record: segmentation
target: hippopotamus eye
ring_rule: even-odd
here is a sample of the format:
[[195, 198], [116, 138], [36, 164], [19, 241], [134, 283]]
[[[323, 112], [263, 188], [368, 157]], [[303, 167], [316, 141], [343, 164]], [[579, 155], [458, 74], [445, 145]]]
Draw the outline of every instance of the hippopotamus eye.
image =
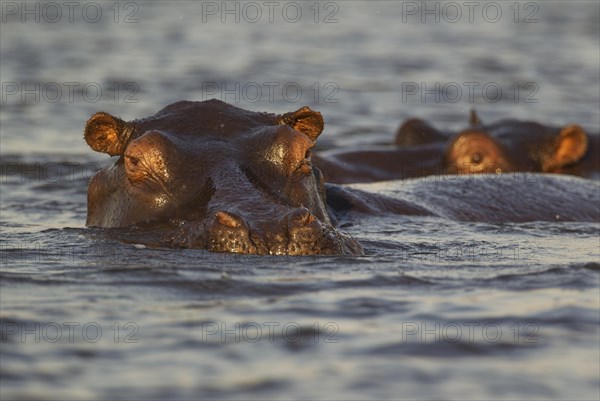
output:
[[123, 155], [124, 166], [127, 177], [132, 184], [140, 184], [143, 182], [148, 185], [152, 182], [158, 183], [169, 181], [170, 176], [169, 161], [176, 160], [171, 151], [173, 147], [172, 142], [161, 133], [157, 131], [149, 131], [129, 143]]
[[476, 152], [477, 153], [472, 154], [471, 159], [472, 163], [477, 164], [478, 164], [482, 161], [482, 157], [480, 153]]
[[127, 159], [132, 166], [137, 166], [139, 163], [139, 159], [135, 157], [129, 156], [128, 155]]
[[142, 164], [138, 157], [125, 155], [124, 160], [125, 158], [125, 166], [127, 173], [128, 177], [132, 180], [139, 180], [143, 178], [147, 175], [145, 170], [142, 168]]

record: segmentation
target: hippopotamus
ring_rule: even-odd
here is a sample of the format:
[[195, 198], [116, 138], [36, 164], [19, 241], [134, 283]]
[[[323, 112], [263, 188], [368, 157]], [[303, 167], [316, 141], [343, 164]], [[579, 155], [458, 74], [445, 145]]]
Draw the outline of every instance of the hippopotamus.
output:
[[84, 136], [91, 149], [118, 157], [114, 164], [98, 172], [90, 181], [88, 188], [88, 209], [86, 225], [106, 228], [160, 226], [161, 243], [169, 246], [201, 248], [216, 252], [298, 255], [305, 254], [362, 254], [361, 244], [334, 227], [324, 204], [324, 183], [319, 171], [311, 165], [311, 151], [324, 126], [322, 115], [307, 107], [282, 115], [246, 111], [217, 100], [201, 102], [178, 102], [166, 107], [151, 117], [127, 122], [104, 112], [95, 113], [86, 124]]
[[[104, 112], [95, 113], [86, 124], [84, 138], [93, 150], [117, 157], [114, 163], [96, 173], [89, 182], [86, 226], [106, 228], [120, 240], [162, 247], [205, 249], [209, 251], [269, 255], [362, 255], [364, 250], [358, 241], [338, 229], [336, 224], [357, 214], [436, 216], [465, 221], [515, 222], [541, 220], [557, 220], [596, 221], [598, 217], [598, 188], [589, 180], [577, 181], [547, 177], [532, 183], [508, 181], [505, 177], [477, 180], [462, 176], [440, 182], [433, 180], [410, 183], [394, 194], [326, 183], [319, 168], [312, 163], [312, 150], [324, 127], [323, 115], [306, 107], [281, 115], [248, 111], [217, 100], [199, 102], [181, 101], [170, 105], [149, 117], [128, 122]], [[370, 173], [373, 180], [381, 179], [376, 168]], [[528, 189], [534, 191], [528, 196], [522, 196]]]
[[411, 118], [404, 122], [397, 131], [393, 145], [363, 146], [357, 149], [332, 149], [314, 156], [313, 162], [322, 172], [326, 181], [343, 184], [425, 177], [432, 175], [444, 175], [490, 173], [541, 172], [567, 174], [590, 178], [600, 178], [600, 135], [588, 135], [579, 125], [573, 124], [562, 127], [546, 126], [535, 122], [514, 120], [502, 120], [490, 125], [484, 125], [474, 110], [470, 113], [469, 128], [458, 132], [439, 130], [421, 119]]
[[501, 120], [491, 124], [483, 124], [473, 110], [470, 117], [470, 127], [457, 133], [439, 130], [419, 119], [409, 119], [399, 127], [395, 137], [395, 144], [405, 150], [417, 146], [429, 146], [433, 143], [447, 143], [441, 156], [443, 168], [446, 174], [498, 173], [503, 172], [538, 172], [571, 174], [587, 177], [597, 176], [600, 171], [600, 135], [588, 135], [582, 127], [576, 124], [572, 124], [561, 127], [548, 126], [536, 122], [511, 119]]

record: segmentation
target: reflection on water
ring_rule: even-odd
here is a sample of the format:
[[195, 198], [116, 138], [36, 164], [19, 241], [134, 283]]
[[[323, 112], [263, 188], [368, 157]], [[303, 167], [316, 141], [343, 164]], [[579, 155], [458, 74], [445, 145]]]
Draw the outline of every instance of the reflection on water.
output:
[[[249, 6], [238, 22], [221, 22], [221, 2], [155, 2], [119, 3], [117, 23], [113, 3], [98, 3], [104, 18], [92, 23], [76, 13], [73, 21], [19, 23], [19, 10], [3, 8], [0, 41], [2, 97], [0, 120], [2, 138], [0, 316], [0, 397], [23, 399], [331, 398], [356, 399], [598, 399], [600, 370], [598, 298], [600, 256], [597, 223], [536, 223], [514, 224], [459, 223], [438, 218], [406, 217], [362, 218], [343, 228], [366, 245], [366, 257], [263, 257], [216, 254], [192, 250], [149, 249], [107, 240], [100, 232], [84, 229], [87, 180], [109, 160], [88, 150], [82, 138], [82, 126], [92, 113], [101, 110], [129, 119], [146, 116], [177, 100], [216, 97], [247, 109], [284, 113], [306, 104], [322, 112], [327, 119], [322, 148], [388, 141], [402, 119], [418, 115], [450, 129], [465, 125], [468, 110], [474, 105], [486, 122], [506, 117], [534, 119], [556, 125], [577, 122], [596, 134], [600, 129], [598, 78], [598, 34], [600, 15], [597, 2], [498, 2], [504, 15], [496, 23], [474, 14], [474, 20], [447, 21], [452, 11], [421, 23], [420, 2], [302, 2], [302, 16], [296, 23], [277, 17], [252, 22]], [[514, 23], [515, 3], [521, 20], [530, 17], [539, 21]], [[498, 99], [481, 89], [485, 86], [503, 91]]]

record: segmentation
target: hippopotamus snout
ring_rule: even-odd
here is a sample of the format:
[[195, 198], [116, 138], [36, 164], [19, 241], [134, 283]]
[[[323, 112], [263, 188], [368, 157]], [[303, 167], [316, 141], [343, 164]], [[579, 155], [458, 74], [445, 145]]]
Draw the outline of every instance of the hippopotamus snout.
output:
[[169, 241], [173, 246], [188, 248], [202, 248], [214, 252], [227, 252], [247, 254], [270, 255], [307, 255], [314, 254], [335, 255], [344, 254], [359, 255], [363, 253], [363, 249], [357, 241], [337, 230], [327, 222], [320, 221], [304, 207], [288, 209], [284, 212], [265, 219], [258, 219], [256, 215], [219, 210], [211, 214], [201, 221], [186, 221], [181, 224], [178, 231], [164, 239]]
[[252, 221], [251, 217], [244, 218], [235, 213], [221, 210], [216, 212], [206, 225], [205, 238], [207, 248], [214, 252], [228, 252], [258, 254], [285, 255], [296, 255], [322, 253], [330, 254], [341, 253], [342, 247], [336, 239], [334, 230], [321, 222], [304, 207], [300, 207], [291, 210], [279, 218], [268, 219], [263, 221]]

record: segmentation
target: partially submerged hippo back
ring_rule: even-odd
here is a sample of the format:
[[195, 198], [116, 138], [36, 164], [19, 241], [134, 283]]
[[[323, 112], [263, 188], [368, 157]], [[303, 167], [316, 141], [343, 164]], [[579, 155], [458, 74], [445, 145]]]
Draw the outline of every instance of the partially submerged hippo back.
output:
[[231, 252], [257, 254], [361, 254], [360, 244], [333, 228], [324, 203], [324, 184], [318, 170], [311, 165], [310, 152], [323, 128], [323, 120], [320, 114], [306, 107], [283, 115], [249, 112], [216, 100], [202, 102], [178, 102], [145, 119], [126, 122], [105, 113], [97, 113], [89, 120], [85, 129], [85, 140], [94, 150], [119, 157], [115, 163], [97, 173], [89, 182], [87, 226], [104, 227], [156, 227], [160, 244], [166, 246], [200, 248], [216, 252]]

